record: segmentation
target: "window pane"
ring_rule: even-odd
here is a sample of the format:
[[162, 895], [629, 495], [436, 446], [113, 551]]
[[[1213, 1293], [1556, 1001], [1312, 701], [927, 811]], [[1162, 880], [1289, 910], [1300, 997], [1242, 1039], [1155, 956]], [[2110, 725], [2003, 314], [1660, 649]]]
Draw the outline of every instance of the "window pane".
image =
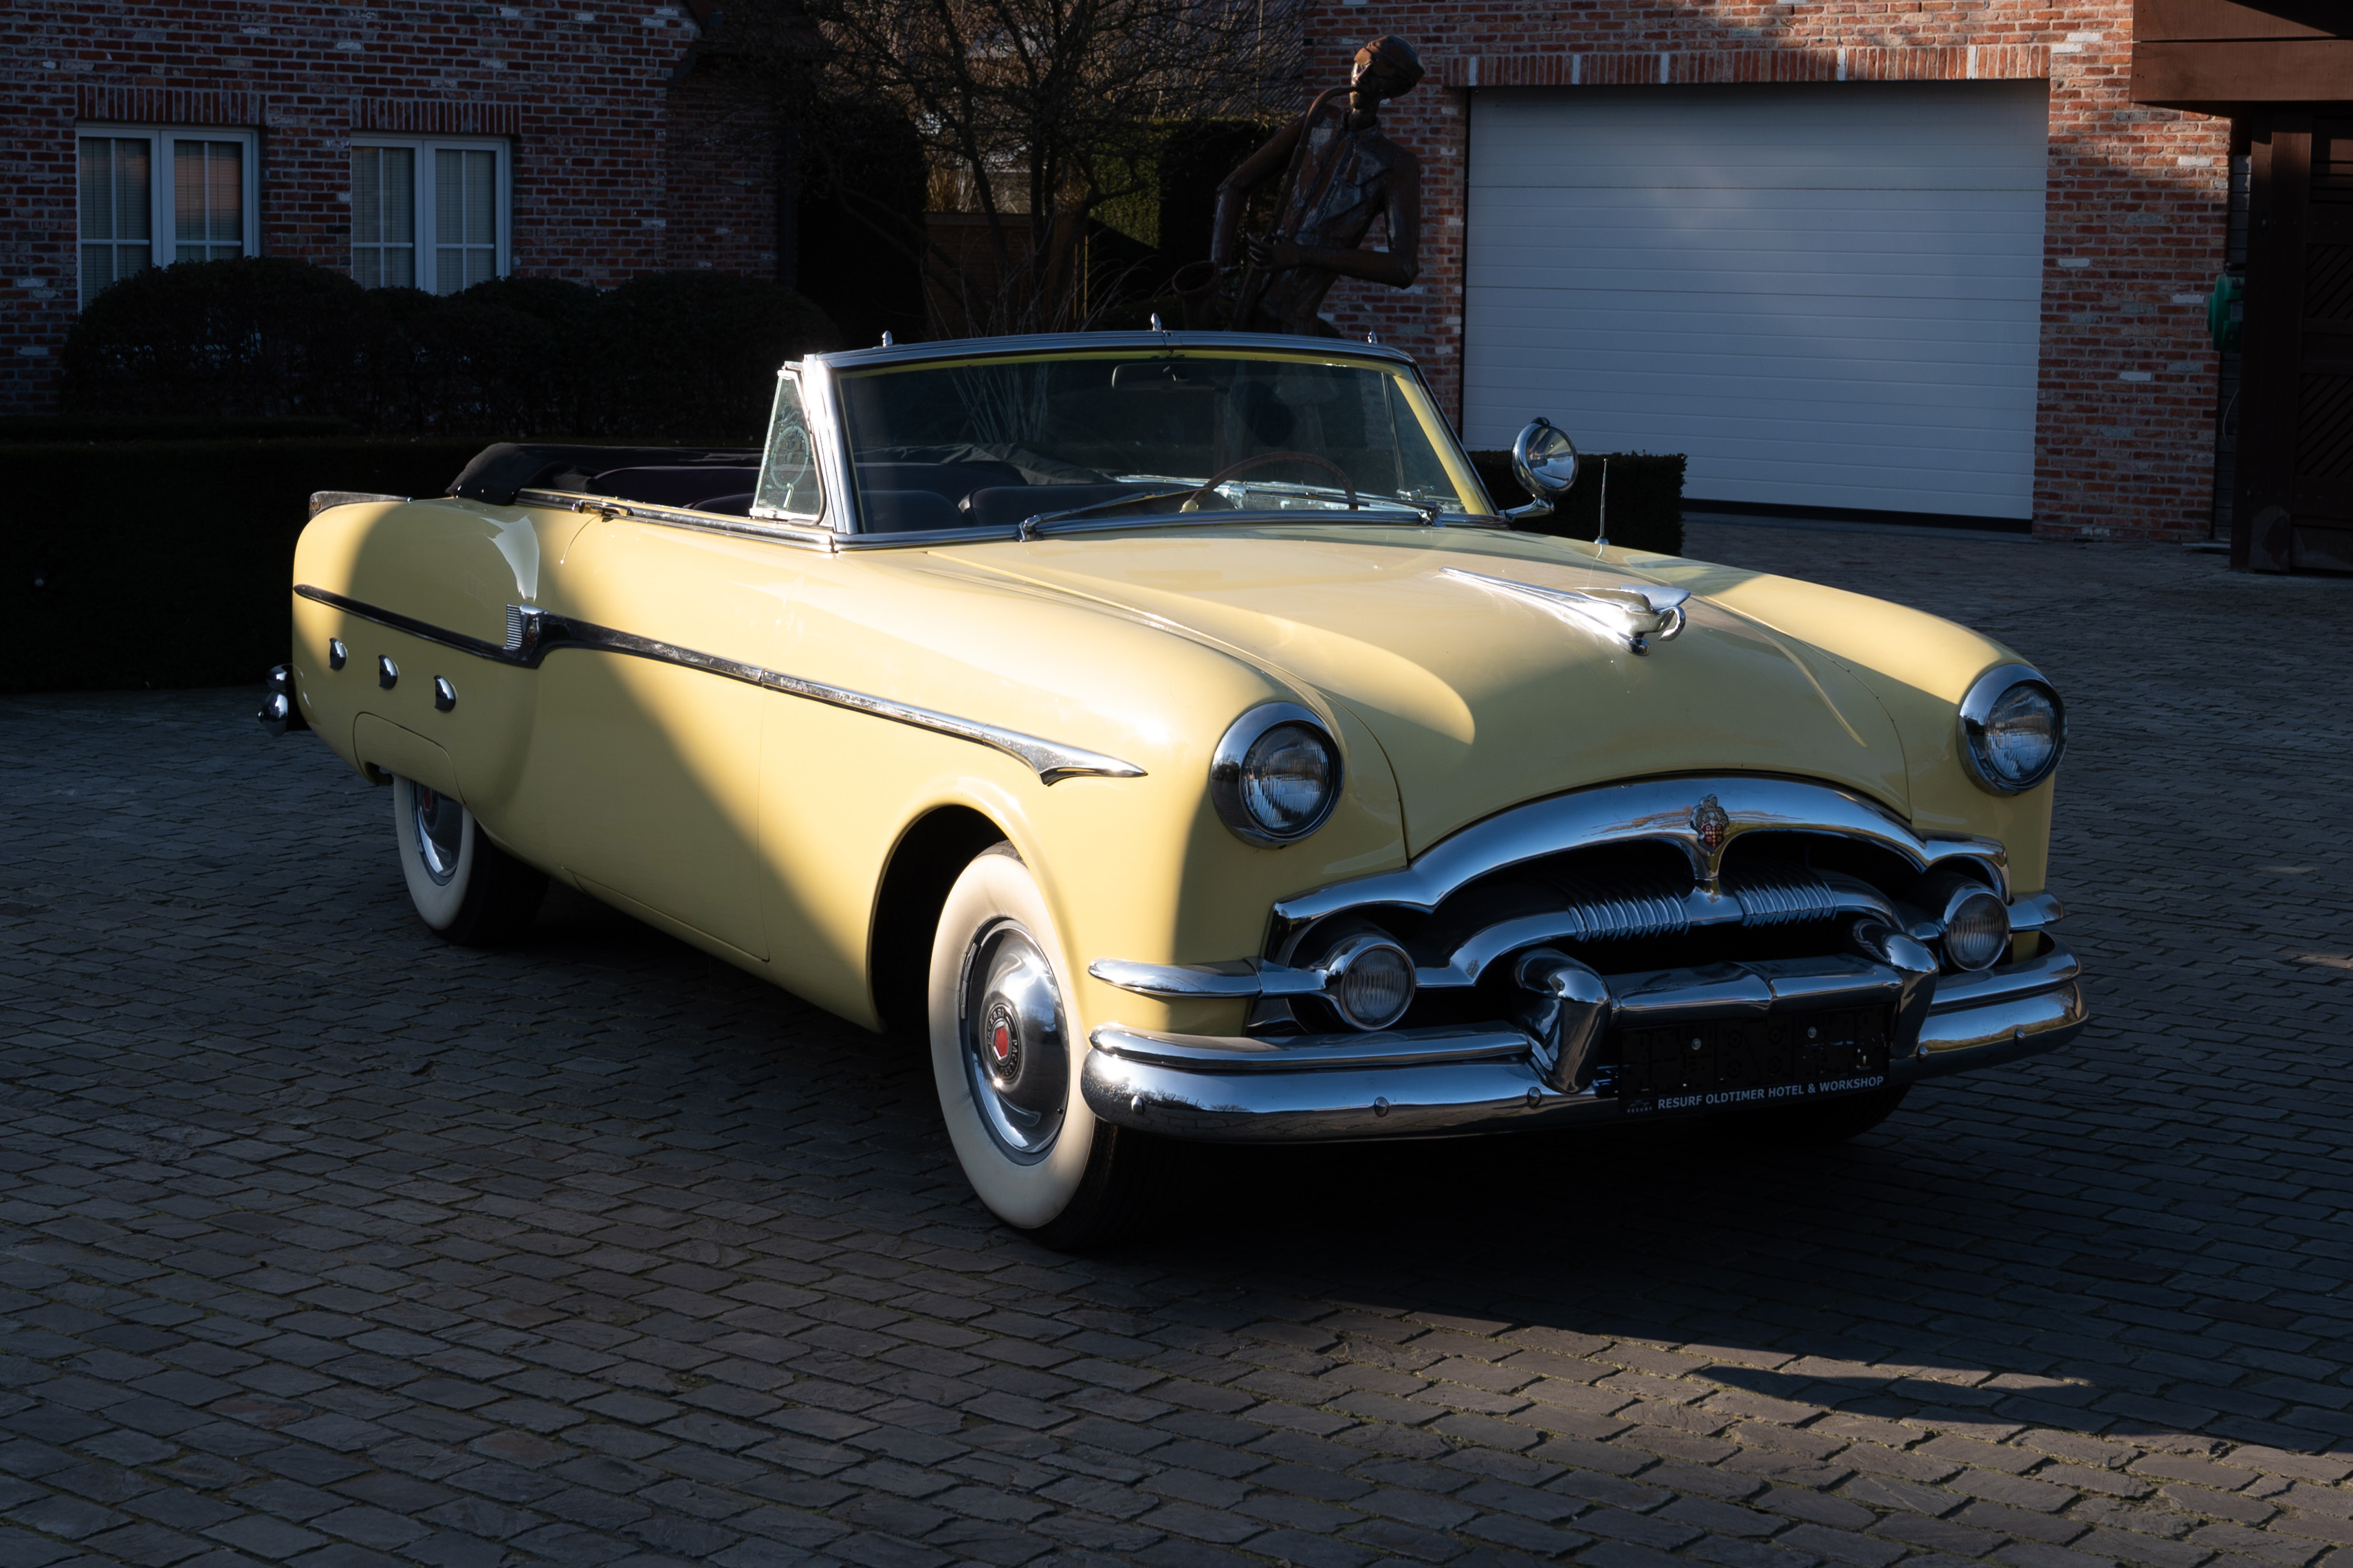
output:
[[353, 150], [353, 275], [364, 288], [415, 286], [415, 150], [406, 148], [363, 147]]
[[758, 515], [815, 517], [822, 510], [820, 487], [797, 376], [790, 373], [780, 374], [769, 435], [754, 501], [753, 510]]
[[497, 255], [496, 210], [496, 153], [487, 150], [438, 149], [435, 155], [436, 252], [436, 286], [438, 292], [449, 293], [495, 276]]
[[86, 137], [79, 139], [79, 231], [82, 241], [80, 261], [81, 299], [85, 303], [97, 293], [131, 272], [152, 264], [149, 143], [144, 137]]
[[152, 208], [150, 194], [150, 143], [143, 138], [111, 138], [115, 238], [145, 241], [152, 237]]
[[236, 142], [174, 141], [173, 149], [175, 259], [185, 261], [228, 258], [242, 255], [242, 145]]
[[79, 142], [80, 236], [85, 240], [145, 241], [151, 237], [148, 179], [148, 143], [144, 138], [81, 138]]

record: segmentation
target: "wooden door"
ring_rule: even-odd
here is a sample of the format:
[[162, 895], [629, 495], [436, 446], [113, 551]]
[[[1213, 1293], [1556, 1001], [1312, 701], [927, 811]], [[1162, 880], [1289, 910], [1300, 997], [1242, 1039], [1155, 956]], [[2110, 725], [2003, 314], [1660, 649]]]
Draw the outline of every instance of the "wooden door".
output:
[[2353, 110], [2339, 116], [2330, 105], [2318, 112], [2299, 109], [2262, 111], [2250, 135], [2253, 189], [2243, 348], [2237, 496], [2234, 504], [2233, 565], [2280, 573], [2303, 567], [2353, 572]]

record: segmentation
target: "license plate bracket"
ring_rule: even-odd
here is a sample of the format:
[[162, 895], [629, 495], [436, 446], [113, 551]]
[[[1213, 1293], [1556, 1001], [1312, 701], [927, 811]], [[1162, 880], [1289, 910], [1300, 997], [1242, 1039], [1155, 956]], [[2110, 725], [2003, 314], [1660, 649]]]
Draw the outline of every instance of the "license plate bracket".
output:
[[1884, 1008], [1816, 1011], [1664, 1024], [1624, 1030], [1612, 1037], [1611, 1088], [1623, 1115], [1646, 1119], [1665, 1115], [1707, 1113], [1870, 1092], [1886, 1086], [1889, 1056], [1888, 1015]]

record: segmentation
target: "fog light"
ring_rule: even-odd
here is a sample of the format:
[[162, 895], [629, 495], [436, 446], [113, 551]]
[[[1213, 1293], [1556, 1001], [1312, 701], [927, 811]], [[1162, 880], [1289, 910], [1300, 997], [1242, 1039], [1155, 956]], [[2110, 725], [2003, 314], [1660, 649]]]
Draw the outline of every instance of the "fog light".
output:
[[1324, 963], [1326, 994], [1346, 1022], [1362, 1031], [1387, 1028], [1402, 1017], [1413, 1000], [1416, 985], [1414, 964], [1409, 955], [1393, 941], [1367, 934], [1348, 939]]
[[1944, 920], [1943, 950], [1947, 963], [1959, 971], [1980, 971], [1992, 965], [2009, 947], [2011, 933], [2007, 905], [1990, 891], [1978, 889], [1958, 892], [1947, 904]]

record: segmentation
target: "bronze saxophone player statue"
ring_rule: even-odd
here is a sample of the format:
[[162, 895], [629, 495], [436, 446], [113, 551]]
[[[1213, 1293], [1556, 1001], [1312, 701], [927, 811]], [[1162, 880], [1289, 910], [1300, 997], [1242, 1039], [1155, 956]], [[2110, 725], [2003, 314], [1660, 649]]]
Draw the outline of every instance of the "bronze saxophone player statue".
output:
[[[1342, 275], [1405, 289], [1419, 276], [1420, 167], [1413, 153], [1383, 135], [1378, 121], [1379, 104], [1412, 89], [1423, 74], [1416, 51], [1402, 38], [1384, 36], [1367, 43], [1356, 53], [1349, 88], [1320, 93], [1304, 113], [1247, 159], [1218, 187], [1211, 259], [1220, 275], [1246, 260], [1227, 325], [1230, 330], [1338, 335], [1318, 311], [1334, 281]], [[1251, 191], [1281, 172], [1273, 228], [1246, 240], [1240, 232], [1244, 205]], [[1377, 217], [1387, 218], [1387, 250], [1360, 248]]]

